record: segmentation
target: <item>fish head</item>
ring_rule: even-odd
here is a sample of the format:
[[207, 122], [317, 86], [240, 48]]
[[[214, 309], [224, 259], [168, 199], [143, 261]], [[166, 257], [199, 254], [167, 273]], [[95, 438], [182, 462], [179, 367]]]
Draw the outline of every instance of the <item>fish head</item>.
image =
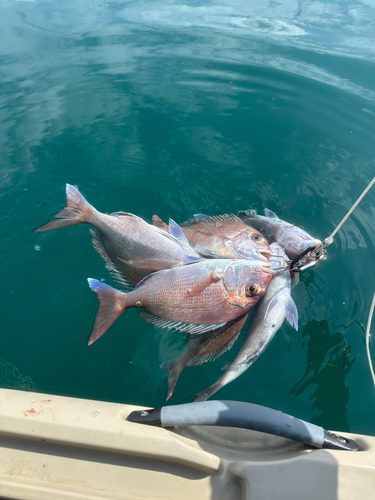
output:
[[306, 232], [299, 228], [295, 226], [286, 226], [278, 238], [278, 243], [284, 248], [286, 253], [290, 259], [294, 259], [300, 255], [306, 249], [311, 246], [316, 248], [321, 245], [321, 241], [312, 237]]
[[228, 295], [228, 299], [230, 303], [242, 309], [248, 309], [256, 304], [264, 293], [273, 275], [269, 262], [260, 261], [238, 260], [234, 260], [227, 265], [224, 272], [223, 283]]
[[252, 227], [249, 227], [243, 230], [242, 230], [234, 237], [233, 242], [233, 251], [239, 259], [252, 259], [256, 254], [253, 252], [257, 251], [258, 255], [263, 256], [259, 258], [266, 261], [268, 257], [270, 257], [272, 253], [269, 246], [268, 242], [261, 233]]

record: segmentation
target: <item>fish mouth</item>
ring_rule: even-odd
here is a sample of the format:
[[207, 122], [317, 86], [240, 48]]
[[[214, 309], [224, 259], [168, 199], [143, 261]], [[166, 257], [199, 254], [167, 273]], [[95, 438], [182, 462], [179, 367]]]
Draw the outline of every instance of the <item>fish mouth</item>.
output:
[[273, 255], [271, 250], [264, 249], [260, 249], [259, 248], [258, 253], [267, 260]]
[[269, 274], [273, 274], [273, 270], [271, 268], [271, 264], [269, 262], [265, 262], [261, 264], [259, 268], [261, 272], [267, 273]]
[[270, 268], [271, 267], [267, 268], [263, 266], [260, 268], [262, 272], [270, 274], [274, 274], [274, 271]]
[[255, 258], [256, 260], [260, 260], [265, 263], [267, 263], [269, 258], [272, 254], [272, 252], [268, 250], [258, 249], [256, 249], [252, 251], [252, 258]]

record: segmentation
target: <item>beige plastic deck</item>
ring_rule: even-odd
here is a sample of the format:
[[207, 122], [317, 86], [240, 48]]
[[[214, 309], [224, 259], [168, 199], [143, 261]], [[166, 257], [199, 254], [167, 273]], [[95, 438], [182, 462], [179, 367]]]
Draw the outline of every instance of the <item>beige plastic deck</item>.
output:
[[375, 497], [375, 437], [351, 435], [361, 446], [362, 452], [311, 450], [299, 443], [253, 431], [204, 427], [182, 428], [174, 431], [126, 422], [125, 417], [139, 407], [41, 394], [0, 389], [0, 497], [8, 499], [42, 500], [79, 499], [91, 500], [112, 499], [182, 499], [316, 500], [350, 500]]

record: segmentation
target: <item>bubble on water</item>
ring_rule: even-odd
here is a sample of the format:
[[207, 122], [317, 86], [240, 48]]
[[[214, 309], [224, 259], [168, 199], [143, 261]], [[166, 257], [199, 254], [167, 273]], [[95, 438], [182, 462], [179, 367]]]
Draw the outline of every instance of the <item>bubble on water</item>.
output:
[[36, 251], [40, 251], [41, 249], [41, 247], [37, 245], [35, 245], [34, 248]]
[[34, 383], [29, 376], [24, 376], [15, 366], [1, 358], [0, 359], [0, 387], [8, 389], [15, 389], [27, 391], [36, 391], [36, 387]]

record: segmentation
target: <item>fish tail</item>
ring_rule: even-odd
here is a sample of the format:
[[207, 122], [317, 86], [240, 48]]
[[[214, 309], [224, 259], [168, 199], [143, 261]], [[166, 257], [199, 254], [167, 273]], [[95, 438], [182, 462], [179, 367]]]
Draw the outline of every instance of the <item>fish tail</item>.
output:
[[206, 389], [198, 393], [193, 396], [194, 398], [193, 402], [200, 402], [205, 401], [214, 394], [226, 384], [224, 384], [220, 383], [221, 379], [218, 380], [218, 381]]
[[75, 187], [69, 184], [66, 184], [66, 207], [54, 215], [54, 217], [60, 220], [52, 220], [34, 230], [34, 232], [39, 232], [48, 231], [62, 227], [85, 223], [89, 223], [89, 219], [94, 210], [95, 210]]
[[99, 307], [95, 317], [93, 328], [88, 339], [87, 345], [91, 345], [106, 332], [106, 331], [113, 323], [125, 310], [128, 306], [127, 294], [117, 290], [108, 285], [102, 283], [95, 279], [88, 278], [88, 282], [90, 287], [95, 293], [99, 303]]
[[181, 372], [183, 368], [183, 364], [179, 363], [179, 358], [175, 358], [164, 363], [160, 366], [168, 373], [167, 388], [167, 393], [165, 401], [168, 401], [172, 395], [178, 379]]

